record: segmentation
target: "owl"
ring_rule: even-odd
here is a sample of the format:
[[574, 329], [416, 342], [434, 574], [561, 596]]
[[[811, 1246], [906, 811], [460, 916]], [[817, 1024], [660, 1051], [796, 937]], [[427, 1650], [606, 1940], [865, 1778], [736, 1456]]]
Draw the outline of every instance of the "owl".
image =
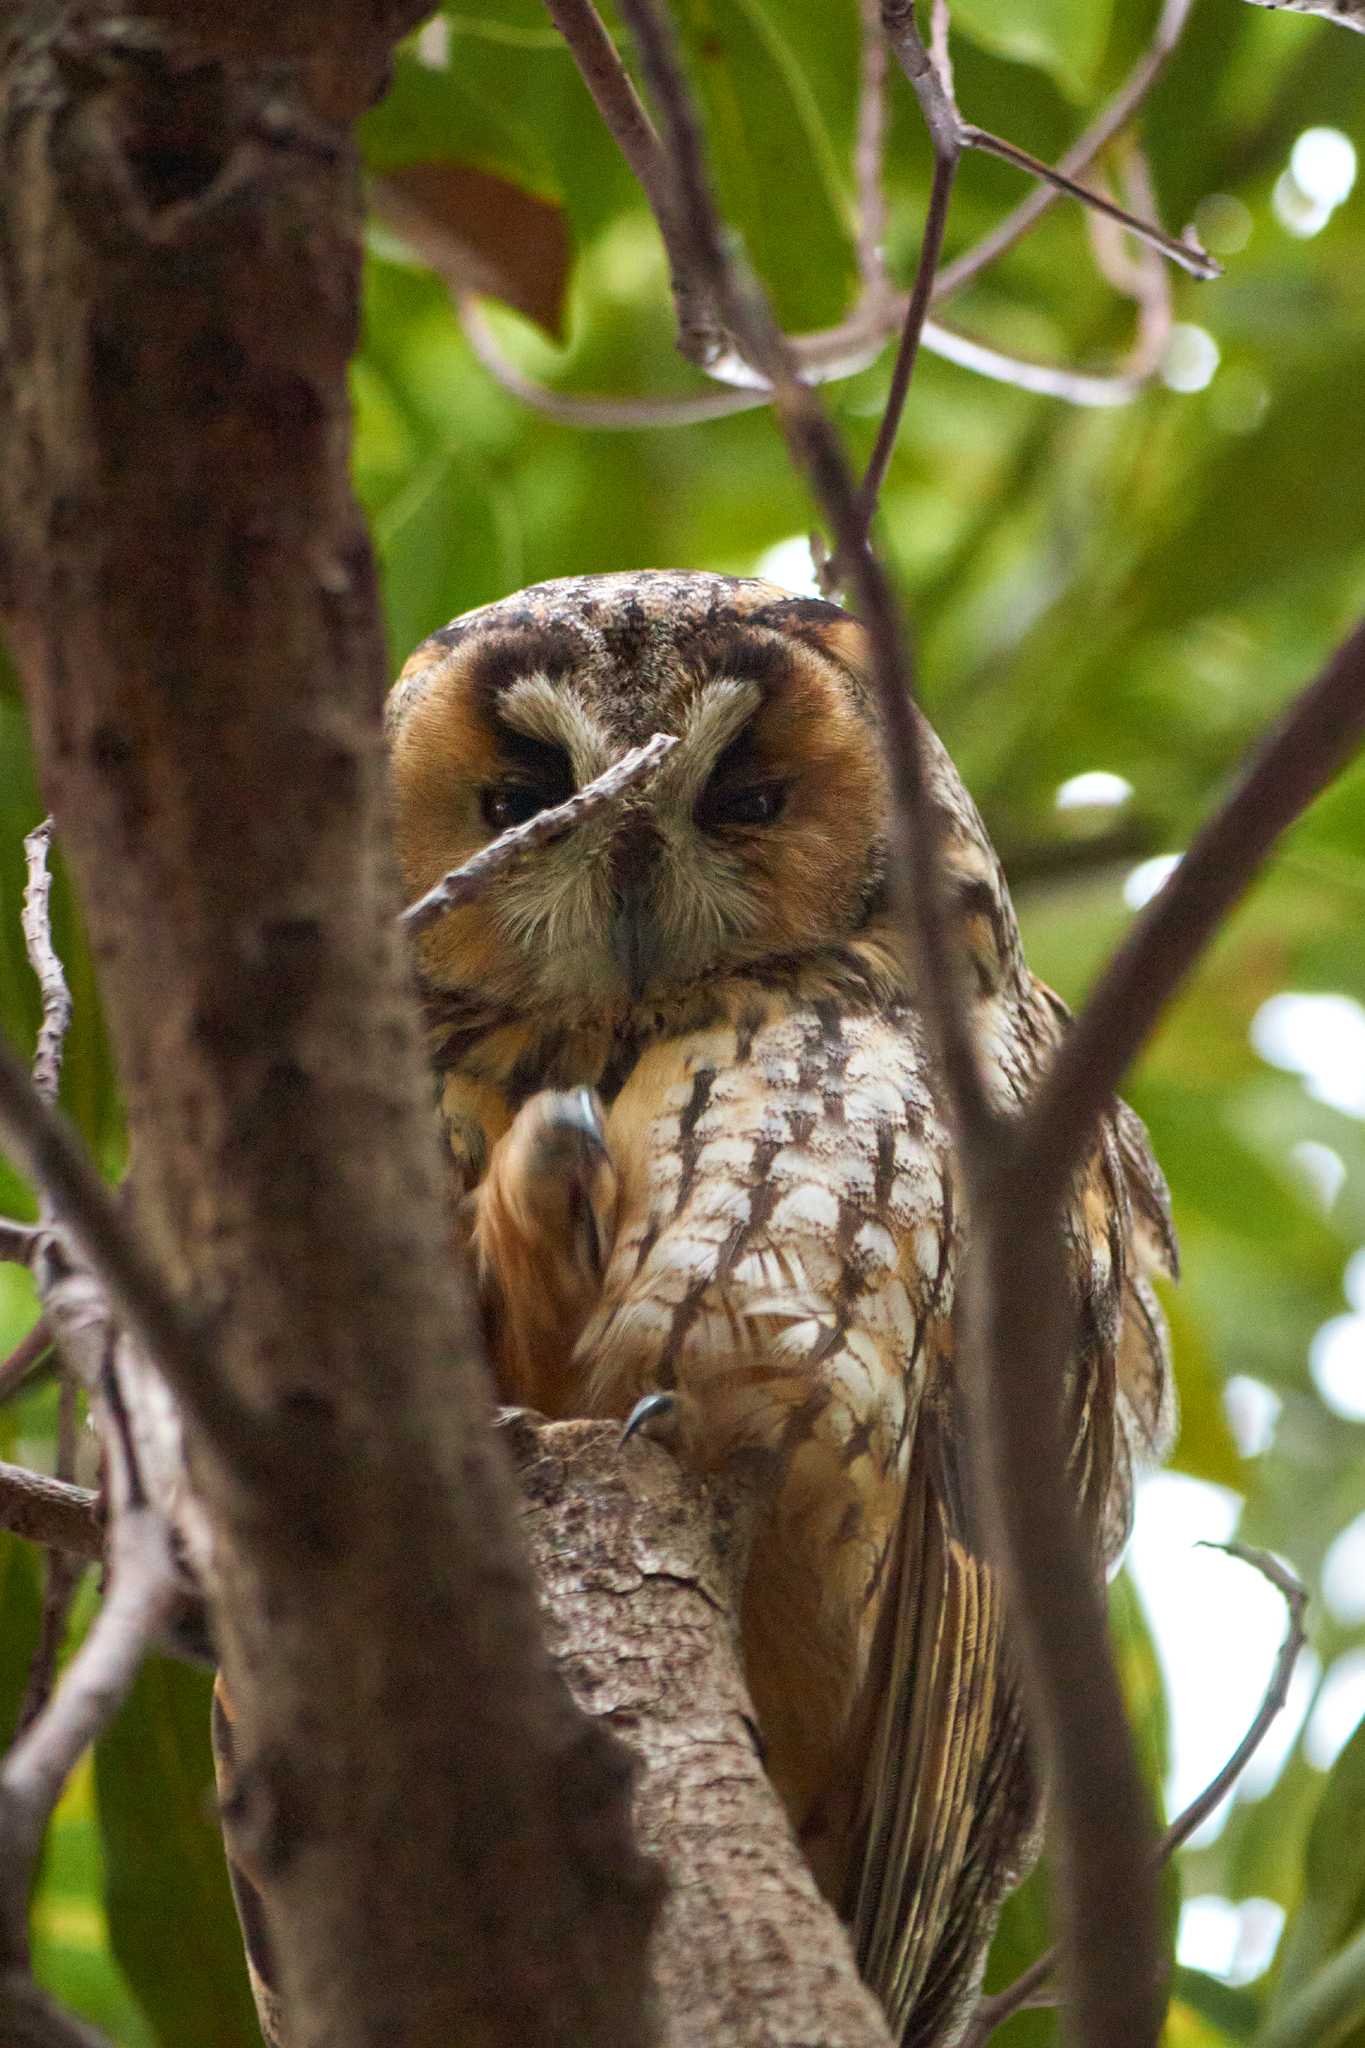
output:
[[[546, 582], [458, 619], [418, 647], [391, 695], [388, 721], [396, 844], [410, 901], [503, 830], [566, 798], [657, 731], [678, 741], [651, 783], [548, 846], [422, 934], [416, 964], [459, 1230], [472, 1246], [499, 1397], [555, 1417], [642, 1418], [700, 1471], [757, 1451], [771, 1476], [741, 1598], [742, 1654], [770, 1776], [820, 1886], [848, 1923], [861, 1968], [904, 2044], [952, 2043], [966, 2026], [1001, 1899], [1035, 1854], [1039, 1805], [994, 1575], [983, 1562], [966, 1483], [955, 1350], [956, 1289], [970, 1230], [909, 956], [888, 892], [889, 787], [863, 629], [839, 607], [753, 580], [689, 572], [644, 572]], [[1077, 1177], [1066, 1221], [1077, 1335], [1065, 1377], [1074, 1481], [1101, 1571], [1126, 1539], [1134, 1462], [1161, 1455], [1173, 1427], [1166, 1339], [1150, 1276], [1175, 1261], [1165, 1188], [1136, 1116], [1116, 1102]], [[1000, 863], [944, 750], [924, 727], [951, 909], [966, 947], [972, 1020], [992, 1100], [1006, 1113], [1025, 1103], [1067, 1025], [1063, 1004], [1028, 972]]]

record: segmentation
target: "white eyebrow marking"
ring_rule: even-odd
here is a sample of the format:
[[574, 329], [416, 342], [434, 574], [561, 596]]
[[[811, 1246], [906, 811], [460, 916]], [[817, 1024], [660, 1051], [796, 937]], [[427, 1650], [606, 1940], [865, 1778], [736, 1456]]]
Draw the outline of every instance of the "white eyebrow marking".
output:
[[533, 672], [509, 685], [498, 698], [498, 716], [529, 737], [563, 747], [569, 755], [575, 786], [581, 787], [606, 771], [621, 750], [588, 709], [579, 690], [571, 684], [554, 681], [546, 674]]

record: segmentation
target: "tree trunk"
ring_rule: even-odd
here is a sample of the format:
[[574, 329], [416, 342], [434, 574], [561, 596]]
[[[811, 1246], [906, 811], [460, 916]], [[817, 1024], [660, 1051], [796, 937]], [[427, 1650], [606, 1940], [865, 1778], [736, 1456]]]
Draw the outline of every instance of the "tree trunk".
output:
[[135, 16], [109, 6], [34, 4], [8, 21], [0, 86], [0, 488], [4, 533], [0, 595], [29, 696], [45, 787], [85, 906], [129, 1106], [139, 1218], [168, 1283], [210, 1340], [212, 1384], [182, 1380], [194, 1471], [217, 1541], [216, 1625], [236, 1708], [243, 1791], [231, 1832], [269, 1883], [275, 1948], [296, 2046], [643, 2043], [649, 2039], [646, 1944], [660, 1885], [629, 1837], [626, 1754], [572, 1703], [547, 1658], [504, 1461], [490, 1441], [475, 1331], [451, 1261], [426, 1081], [395, 922], [378, 720], [385, 679], [370, 549], [349, 489], [346, 367], [357, 329], [359, 199], [356, 162], [346, 126], [382, 77], [392, 20], [378, 4], [177, 8]]

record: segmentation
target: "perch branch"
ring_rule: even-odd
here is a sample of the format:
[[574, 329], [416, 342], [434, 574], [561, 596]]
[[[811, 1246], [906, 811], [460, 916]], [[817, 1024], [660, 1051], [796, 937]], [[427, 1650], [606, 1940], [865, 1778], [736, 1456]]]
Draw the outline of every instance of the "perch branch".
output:
[[[1300, 1581], [1268, 1553], [1232, 1543], [1207, 1545], [1252, 1566], [1271, 1582], [1287, 1601], [1288, 1626], [1263, 1697], [1240, 1743], [1211, 1781], [1167, 1828], [1159, 1844], [1157, 1862], [1162, 1866], [1178, 1851], [1235, 1785], [1285, 1705], [1293, 1671], [1307, 1638], [1303, 1619], [1309, 1596]], [[1007, 1988], [980, 2001], [961, 2048], [981, 2048], [997, 2028], [1026, 2007], [1055, 2001], [1040, 1995], [1058, 1966], [1059, 1950], [1053, 1945]]]
[[510, 828], [444, 877], [402, 913], [400, 921], [410, 934], [417, 935], [450, 911], [473, 901], [496, 879], [528, 855], [557, 840], [649, 779], [678, 744], [677, 737], [658, 733], [644, 745], [631, 751], [563, 803], [540, 811], [524, 823]]

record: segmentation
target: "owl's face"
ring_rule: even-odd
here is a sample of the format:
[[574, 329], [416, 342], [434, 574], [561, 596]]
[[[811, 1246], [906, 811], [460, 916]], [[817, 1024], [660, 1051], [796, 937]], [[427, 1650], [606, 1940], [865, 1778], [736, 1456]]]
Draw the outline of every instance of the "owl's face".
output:
[[423, 969], [437, 985], [477, 989], [498, 1002], [604, 1014], [770, 958], [804, 958], [863, 928], [880, 912], [888, 794], [877, 724], [861, 667], [861, 629], [836, 606], [792, 596], [766, 583], [698, 574], [653, 572], [548, 583], [469, 615], [430, 637], [408, 661], [390, 710], [397, 838], [409, 901], [511, 824], [562, 801], [656, 731], [680, 742], [646, 790], [543, 850], [425, 935]]

